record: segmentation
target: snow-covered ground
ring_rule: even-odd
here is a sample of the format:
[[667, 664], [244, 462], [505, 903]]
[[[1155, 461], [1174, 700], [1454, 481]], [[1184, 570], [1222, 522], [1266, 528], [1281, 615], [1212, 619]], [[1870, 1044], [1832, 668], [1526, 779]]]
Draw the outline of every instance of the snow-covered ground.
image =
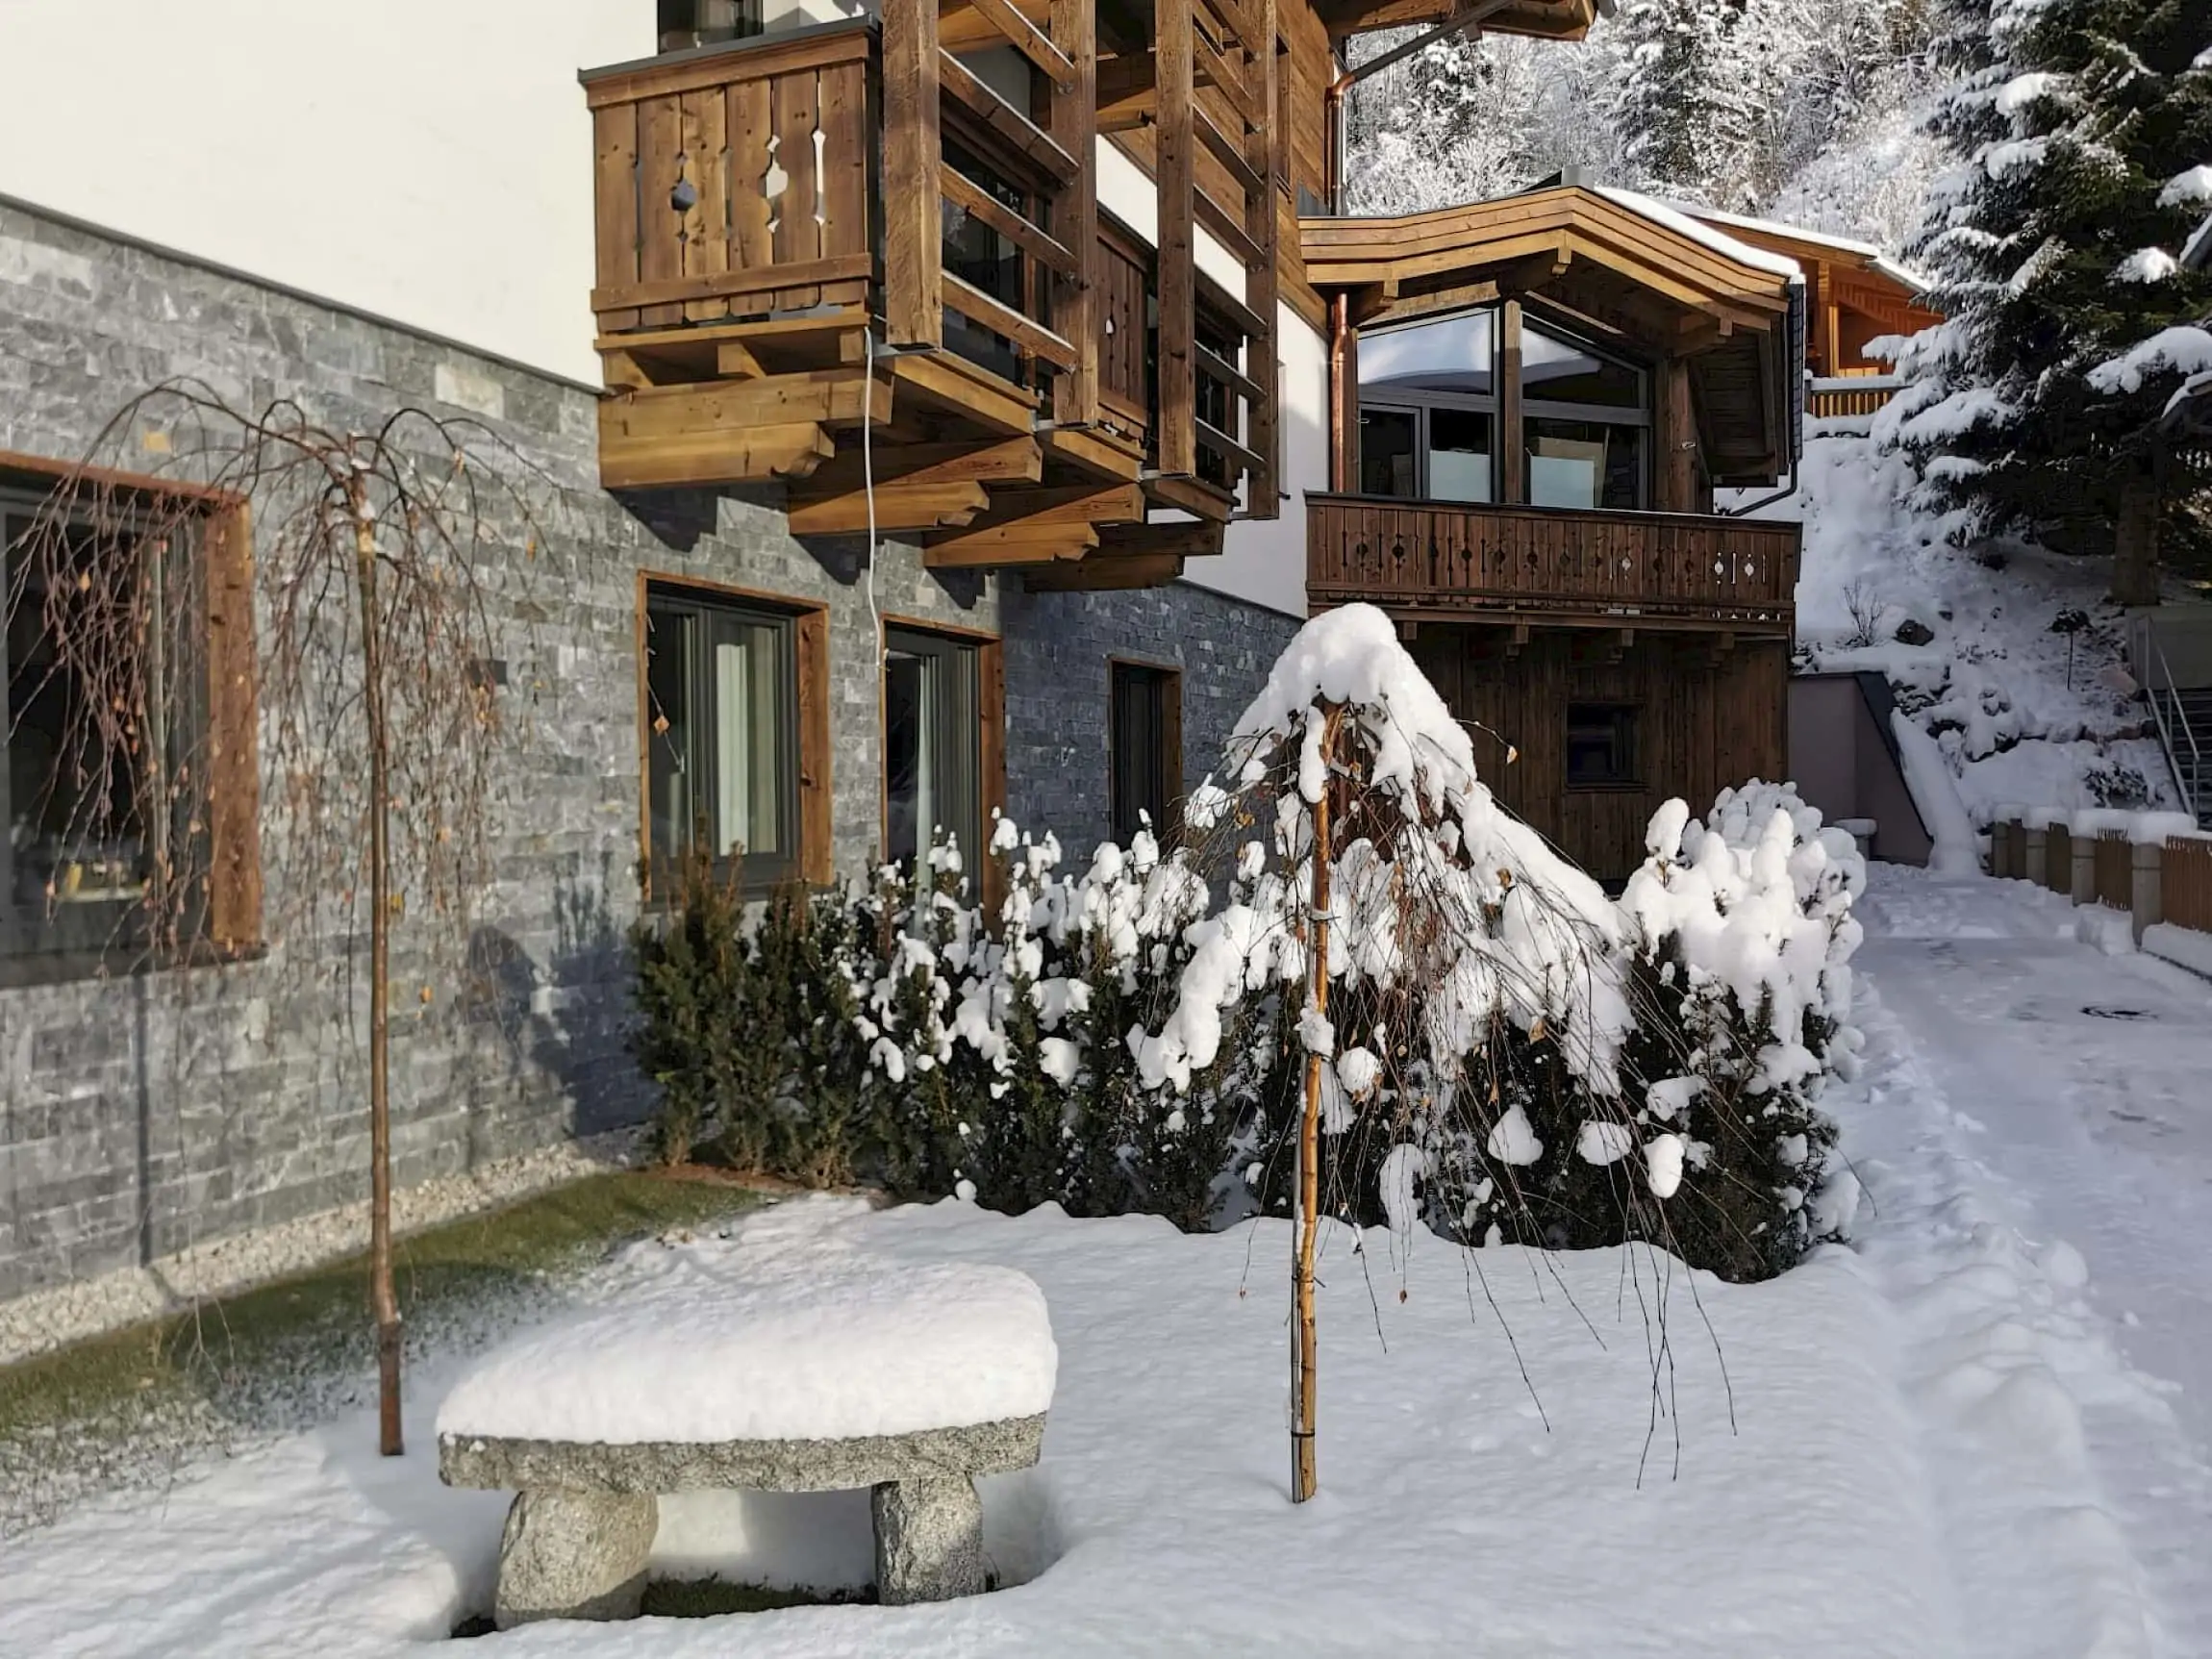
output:
[[[538, 1626], [489, 1640], [491, 1653], [598, 1656], [1214, 1652], [1941, 1656], [2003, 1659], [2190, 1654], [2212, 1626], [2212, 1132], [2200, 1079], [2212, 1072], [2212, 987], [2166, 966], [2076, 943], [2068, 913], [2020, 886], [1879, 870], [1865, 909], [1866, 1075], [1830, 1098], [1868, 1194], [1855, 1240], [1764, 1286], [1727, 1287], [1638, 1252], [1462, 1251], [1422, 1236], [1406, 1261], [1386, 1233], [1329, 1235], [1322, 1269], [1321, 1497], [1304, 1510], [1286, 1502], [1287, 1228], [1268, 1221], [1192, 1239], [1156, 1220], [994, 1217], [956, 1203], [878, 1213], [822, 1198], [760, 1213], [726, 1236], [649, 1244], [606, 1268], [586, 1294], [614, 1303], [682, 1258], [737, 1277], [847, 1246], [907, 1264], [1004, 1263], [1043, 1287], [1060, 1349], [1057, 1392], [1041, 1467], [986, 1483], [988, 1540], [1010, 1588], [963, 1604], [813, 1607], [716, 1621]], [[37, 1655], [400, 1653], [488, 1603], [503, 1499], [437, 1485], [429, 1422], [452, 1376], [427, 1367], [415, 1382], [413, 1455], [380, 1463], [368, 1420], [350, 1417], [143, 1496], [87, 1508], [0, 1553], [0, 1646]], [[669, 1571], [832, 1587], [866, 1577], [864, 1496], [671, 1502], [659, 1552]]]
[[[2109, 806], [2177, 806], [2172, 777], [2124, 666], [2124, 613], [2105, 601], [2110, 561], [2070, 558], [2018, 543], [1963, 549], [1946, 544], [1938, 521], [1904, 505], [1910, 471], [1862, 434], [1816, 425], [1800, 464], [1798, 491], [1759, 515], [1800, 518], [1806, 528], [1797, 600], [1798, 642], [1811, 666], [1826, 671], [1872, 670], [1887, 675], [1907, 716], [1937, 740], [1961, 802], [1977, 829], [1986, 829], [2000, 803], [2075, 809]], [[1929, 631], [1923, 643], [1900, 642], [1896, 632], [1910, 621]], [[2052, 632], [2052, 624], [2070, 612], [2081, 617], [2079, 632]], [[1923, 799], [1923, 814], [1933, 826], [1945, 807]]]

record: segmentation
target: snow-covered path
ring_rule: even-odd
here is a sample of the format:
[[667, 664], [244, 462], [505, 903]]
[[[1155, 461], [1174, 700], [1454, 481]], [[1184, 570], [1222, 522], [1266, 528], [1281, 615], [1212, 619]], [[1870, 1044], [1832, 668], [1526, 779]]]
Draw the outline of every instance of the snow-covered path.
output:
[[1862, 1225], [1862, 1250], [1898, 1308], [1906, 1387], [1922, 1410], [1924, 1453], [1969, 1628], [1989, 1655], [2212, 1652], [2212, 985], [2146, 956], [2109, 956], [2076, 940], [2071, 909], [2020, 884], [1940, 880], [1882, 867], [1861, 911], [1870, 937], [1858, 959], [1871, 1071], [1845, 1129], [1877, 1212]]

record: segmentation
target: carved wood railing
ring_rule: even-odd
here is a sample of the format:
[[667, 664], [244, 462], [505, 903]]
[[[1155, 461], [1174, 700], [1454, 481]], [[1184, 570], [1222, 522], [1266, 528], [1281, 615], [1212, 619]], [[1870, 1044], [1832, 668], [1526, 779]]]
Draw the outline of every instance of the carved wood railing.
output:
[[1367, 601], [1393, 608], [1444, 612], [1496, 612], [1685, 619], [1787, 629], [1792, 619], [1801, 532], [1797, 523], [1698, 515], [1425, 502], [1308, 493], [1308, 599], [1317, 606]]

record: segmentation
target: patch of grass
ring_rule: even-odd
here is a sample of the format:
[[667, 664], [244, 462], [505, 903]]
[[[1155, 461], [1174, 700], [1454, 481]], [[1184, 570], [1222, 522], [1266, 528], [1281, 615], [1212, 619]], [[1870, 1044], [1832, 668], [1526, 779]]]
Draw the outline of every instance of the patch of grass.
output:
[[[365, 1251], [320, 1268], [0, 1369], [0, 1444], [47, 1439], [63, 1428], [85, 1433], [126, 1432], [131, 1420], [160, 1408], [196, 1399], [223, 1407], [230, 1395], [251, 1398], [287, 1382], [369, 1364], [372, 1350]], [[396, 1289], [415, 1339], [464, 1317], [471, 1304], [529, 1290], [553, 1274], [631, 1240], [717, 1221], [759, 1203], [759, 1194], [736, 1186], [669, 1179], [649, 1171], [619, 1170], [591, 1177], [396, 1241]]]

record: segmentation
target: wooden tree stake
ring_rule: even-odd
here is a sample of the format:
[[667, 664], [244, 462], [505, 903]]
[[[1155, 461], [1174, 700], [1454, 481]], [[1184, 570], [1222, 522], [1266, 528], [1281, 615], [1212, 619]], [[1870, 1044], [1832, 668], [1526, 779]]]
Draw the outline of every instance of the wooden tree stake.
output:
[[[1318, 1490], [1316, 1448], [1318, 1369], [1318, 1342], [1314, 1270], [1319, 1220], [1319, 1137], [1325, 1055], [1308, 1051], [1299, 1146], [1299, 1216], [1294, 1269], [1293, 1394], [1293, 1500], [1303, 1503]], [[1309, 922], [1311, 1007], [1324, 1018], [1327, 1010], [1330, 884], [1329, 835], [1329, 795], [1342, 711], [1332, 707], [1326, 714], [1320, 751], [1323, 767], [1320, 796], [1312, 805], [1313, 839]]]

